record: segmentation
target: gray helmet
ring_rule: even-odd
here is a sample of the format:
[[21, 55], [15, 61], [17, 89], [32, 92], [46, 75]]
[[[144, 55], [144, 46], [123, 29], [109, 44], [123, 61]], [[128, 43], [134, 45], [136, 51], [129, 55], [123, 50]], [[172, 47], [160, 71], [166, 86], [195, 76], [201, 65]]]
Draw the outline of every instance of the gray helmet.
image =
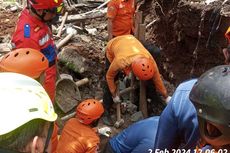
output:
[[199, 123], [200, 132], [203, 137], [207, 137], [207, 132], [205, 132], [206, 124], [207, 121], [211, 122], [219, 131], [221, 134], [215, 138], [216, 140], [220, 141], [220, 139], [230, 141], [230, 66], [228, 65], [220, 65], [222, 66], [217, 66], [209, 70], [202, 75], [194, 85], [190, 93], [189, 97], [192, 102], [194, 105], [197, 111]]

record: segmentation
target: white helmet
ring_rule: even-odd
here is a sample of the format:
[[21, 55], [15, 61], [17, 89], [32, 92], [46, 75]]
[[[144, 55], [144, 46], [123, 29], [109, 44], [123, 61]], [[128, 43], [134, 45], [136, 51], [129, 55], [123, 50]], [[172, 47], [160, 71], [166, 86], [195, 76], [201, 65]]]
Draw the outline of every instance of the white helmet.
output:
[[48, 95], [45, 91], [43, 87], [35, 80], [27, 76], [21, 74], [4, 72], [5, 73], [0, 73], [0, 124], [1, 122], [0, 131], [0, 135], [2, 135], [12, 131], [30, 121], [34, 119], [43, 119], [47, 121], [51, 121], [52, 122], [56, 120], [57, 116], [55, 112], [51, 101]]

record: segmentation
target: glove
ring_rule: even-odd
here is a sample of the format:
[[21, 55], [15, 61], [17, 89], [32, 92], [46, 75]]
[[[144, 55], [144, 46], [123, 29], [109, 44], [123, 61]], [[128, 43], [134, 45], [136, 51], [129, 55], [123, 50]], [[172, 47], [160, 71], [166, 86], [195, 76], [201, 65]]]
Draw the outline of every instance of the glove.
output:
[[103, 128], [98, 128], [98, 133], [105, 136], [110, 137], [111, 133], [111, 128], [107, 127], [101, 127]]
[[121, 100], [119, 96], [117, 94], [115, 97], [111, 97], [113, 98], [113, 102], [116, 103], [121, 103]]
[[169, 100], [170, 102], [171, 96], [168, 96], [165, 101], [168, 105]]

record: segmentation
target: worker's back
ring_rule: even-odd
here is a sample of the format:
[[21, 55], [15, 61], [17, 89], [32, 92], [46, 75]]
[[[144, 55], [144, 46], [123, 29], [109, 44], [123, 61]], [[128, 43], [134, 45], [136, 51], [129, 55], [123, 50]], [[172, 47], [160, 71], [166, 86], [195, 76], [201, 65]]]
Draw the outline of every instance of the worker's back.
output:
[[59, 141], [57, 149], [57, 153], [94, 153], [97, 151], [99, 144], [100, 140], [98, 136], [94, 130], [89, 126], [83, 124], [78, 121], [78, 119], [74, 118], [73, 118], [68, 121], [67, 122], [64, 127], [60, 138]]
[[135, 123], [126, 129], [124, 130], [116, 136], [111, 139], [110, 142], [109, 142], [114, 152], [119, 153], [148, 153], [152, 151], [153, 151], [155, 139], [155, 137], [157, 130], [159, 118], [157, 115], [156, 117], [152, 117]]

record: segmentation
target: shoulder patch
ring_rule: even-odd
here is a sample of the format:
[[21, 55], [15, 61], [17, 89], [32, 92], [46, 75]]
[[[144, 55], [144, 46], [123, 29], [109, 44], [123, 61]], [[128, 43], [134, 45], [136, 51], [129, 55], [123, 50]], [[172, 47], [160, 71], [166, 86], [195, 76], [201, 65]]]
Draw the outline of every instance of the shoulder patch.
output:
[[38, 26], [34, 29], [34, 32], [38, 32], [41, 28]]
[[24, 27], [24, 37], [26, 38], [30, 38], [30, 25], [29, 24], [25, 24]]

